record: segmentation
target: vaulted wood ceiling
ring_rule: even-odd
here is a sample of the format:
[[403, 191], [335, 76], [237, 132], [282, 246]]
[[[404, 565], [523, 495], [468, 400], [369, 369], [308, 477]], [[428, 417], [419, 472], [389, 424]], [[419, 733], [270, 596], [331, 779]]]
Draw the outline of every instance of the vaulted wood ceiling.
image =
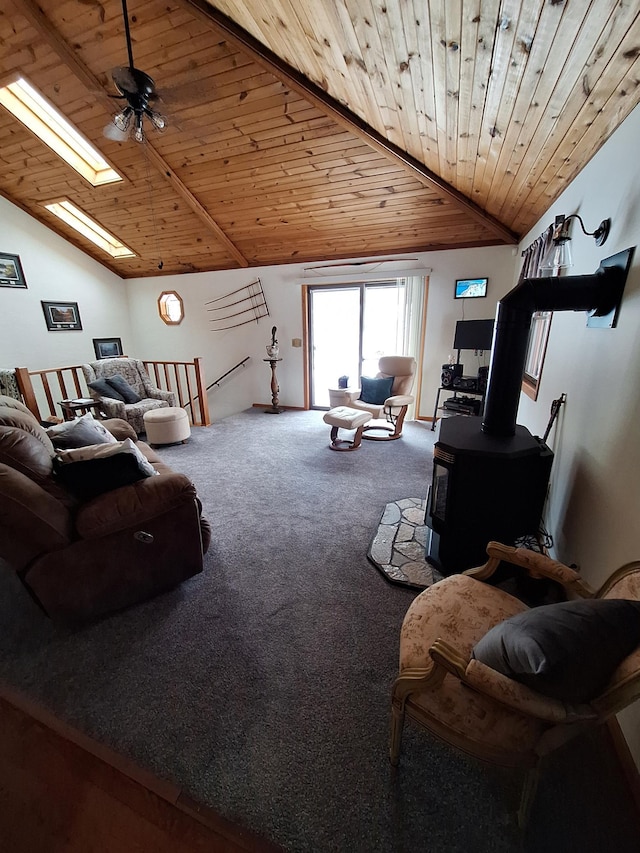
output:
[[[104, 153], [125, 181], [94, 189], [0, 106], [0, 193], [123, 277], [161, 274], [181, 272], [511, 243], [531, 227], [640, 100], [640, 12], [636, 3], [596, 0], [267, 0], [128, 0], [135, 65], [153, 77], [161, 98], [154, 106], [168, 117], [168, 126], [161, 134], [146, 124], [147, 144], [104, 138], [103, 127], [119, 109], [110, 69], [128, 64], [120, 0], [6, 0], [0, 12], [0, 85], [19, 71]], [[137, 253], [133, 259], [112, 260], [49, 213], [43, 204], [66, 197]]]

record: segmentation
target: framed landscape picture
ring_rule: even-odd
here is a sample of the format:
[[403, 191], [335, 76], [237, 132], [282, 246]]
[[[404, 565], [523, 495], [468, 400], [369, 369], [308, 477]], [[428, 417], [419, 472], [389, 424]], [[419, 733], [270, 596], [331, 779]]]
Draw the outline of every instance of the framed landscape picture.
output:
[[117, 357], [123, 355], [121, 340], [120, 338], [101, 338], [99, 339], [93, 339], [93, 342], [96, 358], [101, 359]]
[[19, 256], [0, 252], [0, 286], [4, 287], [27, 288], [26, 282], [20, 261]]
[[42, 306], [48, 330], [82, 330], [82, 326], [79, 313], [77, 302], [57, 302], [41, 301]]

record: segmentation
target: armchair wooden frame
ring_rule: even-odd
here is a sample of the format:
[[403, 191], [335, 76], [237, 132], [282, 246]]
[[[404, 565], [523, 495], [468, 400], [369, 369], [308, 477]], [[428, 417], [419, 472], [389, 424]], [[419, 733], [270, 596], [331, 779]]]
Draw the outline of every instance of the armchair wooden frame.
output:
[[[422, 668], [410, 667], [403, 670], [393, 684], [391, 708], [390, 761], [393, 766], [398, 766], [404, 721], [407, 716], [444, 741], [469, 755], [499, 766], [524, 769], [525, 775], [517, 818], [521, 828], [526, 824], [537, 787], [541, 764], [547, 755], [587, 729], [600, 724], [640, 697], [640, 663], [618, 678], [614, 677], [604, 692], [586, 705], [568, 706], [527, 689], [510, 704], [508, 691], [500, 700], [508, 712], [536, 718], [543, 723], [540, 735], [526, 751], [503, 749], [463, 737], [444, 721], [411, 700], [422, 693], [439, 690], [449, 675], [472, 690], [482, 692], [482, 685], [473, 675], [469, 654], [460, 652], [453, 642], [437, 637], [428, 648], [429, 659]], [[490, 542], [487, 548], [488, 560], [483, 566], [466, 571], [462, 574], [481, 582], [490, 578], [502, 561], [524, 569], [531, 577], [551, 579], [561, 584], [571, 598], [605, 598], [615, 586], [631, 575], [640, 573], [640, 561], [630, 562], [618, 569], [598, 590], [594, 590], [571, 568], [543, 554]], [[515, 686], [513, 681], [495, 672], [496, 677]], [[486, 692], [492, 702], [498, 701], [494, 695]]]

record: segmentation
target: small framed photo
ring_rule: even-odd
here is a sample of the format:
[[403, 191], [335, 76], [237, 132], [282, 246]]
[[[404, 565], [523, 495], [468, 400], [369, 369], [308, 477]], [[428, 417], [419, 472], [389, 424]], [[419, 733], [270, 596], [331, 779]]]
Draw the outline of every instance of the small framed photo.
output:
[[93, 342], [96, 359], [102, 359], [118, 357], [123, 355], [121, 340], [120, 338], [101, 338], [99, 339], [93, 339]]
[[57, 302], [41, 301], [42, 306], [48, 330], [82, 330], [82, 326], [79, 313], [77, 302]]
[[27, 284], [25, 279], [20, 260], [18, 255], [9, 254], [0, 252], [0, 286], [4, 287], [27, 288]]

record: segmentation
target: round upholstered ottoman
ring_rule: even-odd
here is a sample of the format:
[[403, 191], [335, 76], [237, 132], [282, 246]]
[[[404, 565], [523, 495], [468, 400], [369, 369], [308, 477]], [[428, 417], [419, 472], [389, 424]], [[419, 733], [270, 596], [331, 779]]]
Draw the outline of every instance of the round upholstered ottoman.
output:
[[147, 411], [144, 415], [144, 423], [148, 444], [153, 445], [159, 445], [183, 442], [190, 437], [190, 426], [187, 412], [183, 409], [178, 407], [164, 407]]

